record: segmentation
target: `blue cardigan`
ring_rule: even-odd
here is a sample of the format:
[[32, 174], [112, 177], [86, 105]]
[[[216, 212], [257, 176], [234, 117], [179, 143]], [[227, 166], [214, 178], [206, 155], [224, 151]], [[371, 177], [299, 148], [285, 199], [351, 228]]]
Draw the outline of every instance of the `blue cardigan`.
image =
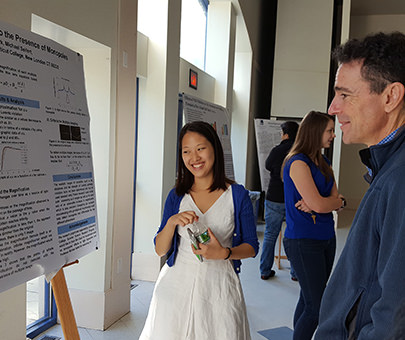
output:
[[[253, 211], [253, 207], [249, 197], [248, 192], [242, 185], [236, 184], [232, 184], [232, 192], [234, 207], [235, 226], [232, 243], [232, 248], [243, 243], [248, 243], [254, 248], [256, 257], [259, 247], [256, 230], [256, 225]], [[154, 238], [154, 243], [156, 243], [156, 237], [163, 229], [170, 217], [179, 212], [180, 202], [184, 196], [178, 196], [173, 188], [169, 193], [166, 200], [161, 224]], [[180, 237], [176, 230], [173, 238], [172, 245], [167, 254], [167, 263], [170, 267], [174, 265]], [[241, 260], [232, 260], [236, 274], [240, 272]]]

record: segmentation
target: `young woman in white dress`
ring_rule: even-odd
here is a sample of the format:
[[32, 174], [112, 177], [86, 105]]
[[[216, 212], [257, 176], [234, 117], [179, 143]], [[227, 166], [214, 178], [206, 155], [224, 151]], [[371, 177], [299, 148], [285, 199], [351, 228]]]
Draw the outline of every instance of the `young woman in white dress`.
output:
[[[169, 194], [166, 200], [162, 222], [154, 240], [156, 253], [160, 256], [167, 255], [168, 260], [162, 269], [156, 282], [146, 322], [139, 340], [192, 340], [213, 339], [230, 340], [251, 340], [243, 294], [238, 275], [242, 259], [256, 256], [258, 249], [258, 243], [252, 205], [247, 190], [243, 187], [226, 178], [223, 151], [218, 135], [210, 124], [203, 122], [193, 122], [185, 125], [180, 132], [178, 166], [176, 186]], [[191, 246], [187, 228], [195, 221], [200, 221], [209, 227], [208, 232], [211, 240], [206, 244], [199, 244], [199, 249], [195, 249]], [[196, 255], [202, 256], [203, 262], [199, 261]]]

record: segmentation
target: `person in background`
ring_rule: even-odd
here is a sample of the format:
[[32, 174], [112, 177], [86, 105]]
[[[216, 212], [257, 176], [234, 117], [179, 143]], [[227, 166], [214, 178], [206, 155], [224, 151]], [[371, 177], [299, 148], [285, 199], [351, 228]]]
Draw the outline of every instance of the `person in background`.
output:
[[[244, 298], [239, 278], [241, 259], [256, 256], [259, 246], [256, 231], [256, 224], [248, 191], [243, 187], [226, 178], [223, 151], [218, 135], [210, 124], [203, 122], [193, 122], [186, 125], [180, 130], [177, 178], [175, 188], [170, 191], [166, 200], [162, 221], [154, 240], [156, 253], [160, 256], [167, 255], [167, 263], [163, 266], [156, 283], [145, 325], [139, 340], [199, 340], [204, 339], [251, 340]], [[195, 221], [202, 222], [208, 227], [209, 242], [200, 244], [195, 250], [190, 243], [188, 228], [192, 229]], [[203, 258], [201, 263], [196, 255]]]
[[361, 160], [369, 170], [364, 177], [370, 185], [356, 213], [344, 248], [326, 289], [322, 302], [319, 327], [315, 336], [317, 340], [332, 339], [336, 340], [351, 339], [364, 340], [385, 339], [394, 326], [394, 315], [400, 304], [405, 298], [404, 284], [405, 280], [405, 201], [403, 197], [405, 190], [405, 104], [404, 100], [405, 86], [405, 35], [398, 32], [373, 34], [361, 40], [353, 39], [335, 49], [333, 55], [339, 66], [335, 78], [335, 95], [329, 107], [329, 114], [337, 117], [343, 134], [343, 142], [349, 144], [364, 144], [368, 147], [360, 151]]
[[[329, 148], [335, 136], [333, 119], [325, 113], [311, 111], [305, 116], [300, 125], [294, 145], [284, 161], [283, 172], [286, 212], [286, 228], [283, 241], [286, 253], [296, 273], [301, 289], [293, 320], [294, 327], [293, 340], [311, 340], [318, 324], [319, 311], [322, 296], [332, 269], [336, 247], [336, 242], [333, 216], [332, 211], [341, 209], [345, 204], [343, 196], [338, 193], [332, 169], [329, 161], [322, 153], [322, 148]], [[334, 339], [329, 336], [323, 339]]]
[[[274, 147], [270, 152], [266, 160], [265, 165], [266, 169], [270, 172], [270, 178], [265, 201], [265, 228], [260, 261], [260, 267], [261, 279], [266, 280], [274, 276], [275, 272], [272, 268], [274, 261], [274, 257], [275, 245], [285, 217], [284, 190], [280, 172], [282, 164], [287, 154], [290, 150], [295, 140], [299, 124], [293, 121], [287, 121], [281, 124], [282, 135], [280, 144]], [[290, 272], [292, 280], [297, 281], [292, 265]]]

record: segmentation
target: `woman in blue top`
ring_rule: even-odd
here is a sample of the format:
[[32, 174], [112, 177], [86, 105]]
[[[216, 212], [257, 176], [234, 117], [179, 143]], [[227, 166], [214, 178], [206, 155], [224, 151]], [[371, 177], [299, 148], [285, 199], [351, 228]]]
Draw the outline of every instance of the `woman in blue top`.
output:
[[331, 271], [335, 255], [336, 243], [332, 211], [338, 210], [344, 206], [345, 200], [338, 192], [329, 160], [321, 153], [323, 148], [328, 148], [335, 137], [333, 119], [325, 113], [311, 111], [304, 118], [300, 125], [295, 142], [285, 160], [283, 168], [283, 175], [286, 211], [286, 230], [284, 236], [284, 246], [288, 257], [295, 270], [301, 288], [299, 300], [294, 315], [294, 340], [310, 340], [315, 332], [318, 322], [321, 298]]
[[[139, 340], [199, 340], [204, 339], [247, 340], [251, 339], [243, 294], [238, 275], [240, 268], [240, 259], [254, 257], [258, 250], [258, 243], [252, 205], [247, 190], [243, 187], [226, 178], [225, 171], [223, 150], [217, 133], [210, 124], [203, 122], [193, 122], [185, 125], [180, 132], [177, 180], [175, 188], [169, 193], [165, 205], [162, 221], [155, 239], [155, 250], [158, 255], [168, 257], [167, 263], [163, 266], [156, 283], [144, 328]], [[203, 222], [208, 228], [210, 239], [208, 244], [200, 243], [198, 250], [192, 247], [187, 229], [196, 221]], [[203, 256], [202, 263], [195, 255]]]

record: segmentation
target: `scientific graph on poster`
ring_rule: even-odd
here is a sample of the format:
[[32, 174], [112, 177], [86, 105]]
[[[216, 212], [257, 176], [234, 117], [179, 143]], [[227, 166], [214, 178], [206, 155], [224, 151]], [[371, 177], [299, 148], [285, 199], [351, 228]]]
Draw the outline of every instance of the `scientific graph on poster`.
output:
[[74, 90], [73, 85], [69, 79], [62, 78], [58, 77], [54, 77], [53, 80], [53, 89], [55, 98], [60, 102], [64, 103], [69, 104], [71, 103], [76, 91]]
[[3, 146], [0, 150], [1, 159], [0, 160], [0, 172], [14, 171], [19, 170], [28, 170], [28, 162], [27, 149], [22, 147]]
[[83, 60], [81, 55], [53, 41], [0, 21], [0, 292], [42, 275], [57, 271], [65, 264], [73, 261], [97, 249], [99, 244], [89, 123], [83, 68]]

